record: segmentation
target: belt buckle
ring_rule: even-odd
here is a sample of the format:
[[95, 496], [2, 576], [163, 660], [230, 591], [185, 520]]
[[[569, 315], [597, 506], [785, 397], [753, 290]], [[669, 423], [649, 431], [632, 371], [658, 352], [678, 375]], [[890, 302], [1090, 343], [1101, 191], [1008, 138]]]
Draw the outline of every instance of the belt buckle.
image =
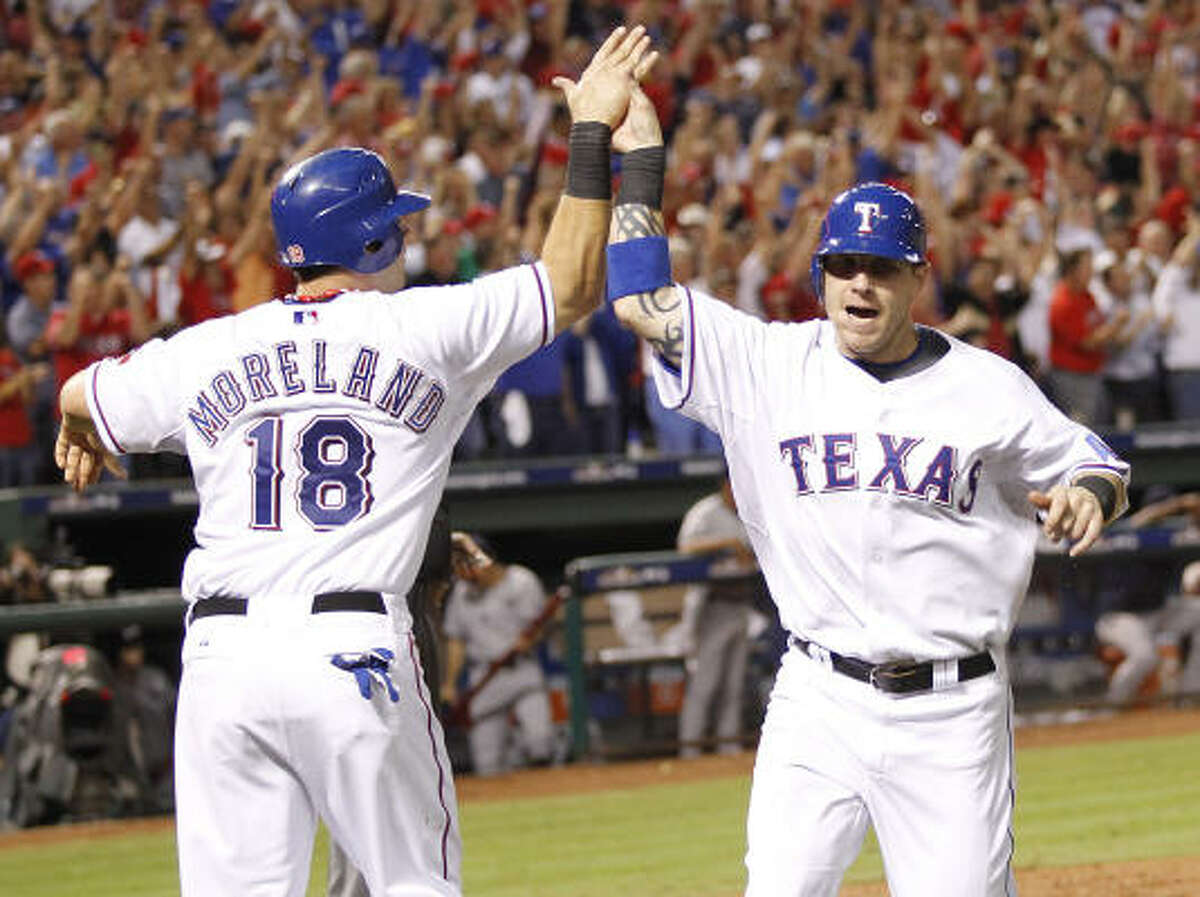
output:
[[904, 658], [878, 664], [872, 667], [868, 676], [868, 683], [877, 690], [887, 693], [903, 693], [912, 689], [906, 687], [906, 681], [917, 672], [921, 664], [911, 658]]

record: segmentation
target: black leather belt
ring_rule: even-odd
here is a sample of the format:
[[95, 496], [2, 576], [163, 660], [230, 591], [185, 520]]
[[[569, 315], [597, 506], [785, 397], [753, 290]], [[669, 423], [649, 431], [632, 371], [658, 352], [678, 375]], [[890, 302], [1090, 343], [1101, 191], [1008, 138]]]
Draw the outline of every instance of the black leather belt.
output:
[[[895, 694], [902, 694], [933, 690], [935, 686], [935, 667], [940, 661], [926, 661], [898, 660], [878, 664], [828, 651], [815, 643], [790, 635], [789, 641], [813, 659], [822, 660], [827, 657], [832, 668], [842, 674], [871, 685], [879, 691]], [[994, 660], [988, 651], [947, 661], [949, 668], [948, 684], [967, 681], [992, 673], [996, 668]]]
[[[311, 613], [315, 614], [333, 612], [353, 612], [386, 613], [386, 607], [381, 593], [374, 591], [334, 591], [316, 594], [312, 599]], [[248, 602], [246, 598], [219, 595], [199, 599], [193, 604], [190, 614], [191, 620], [220, 615], [246, 615]]]

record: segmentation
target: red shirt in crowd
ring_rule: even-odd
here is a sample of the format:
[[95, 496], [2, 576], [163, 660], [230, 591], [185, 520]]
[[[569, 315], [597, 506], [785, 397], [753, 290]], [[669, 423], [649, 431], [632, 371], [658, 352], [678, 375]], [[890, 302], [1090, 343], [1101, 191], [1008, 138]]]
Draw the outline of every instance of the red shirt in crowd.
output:
[[[130, 316], [126, 309], [114, 309], [102, 315], [85, 315], [81, 317], [78, 336], [72, 345], [52, 352], [57, 386], [59, 390], [71, 376], [101, 358], [123, 354], [133, 346]], [[52, 312], [46, 331], [48, 344], [54, 345], [67, 316], [67, 309], [57, 309]]]
[[1062, 370], [1078, 373], [1097, 373], [1107, 359], [1103, 350], [1083, 348], [1082, 343], [1095, 328], [1102, 324], [1104, 319], [1089, 291], [1072, 289], [1064, 280], [1056, 286], [1052, 294], [1049, 314], [1051, 335], [1050, 348], [1050, 359], [1052, 366]]
[[[31, 443], [33, 436], [28, 413], [19, 391], [0, 403], [0, 448], [17, 448], [27, 446]], [[0, 347], [0, 384], [5, 383], [17, 374], [21, 367], [20, 361], [9, 347]]]
[[196, 266], [196, 275], [190, 277], [181, 271], [179, 277], [181, 298], [178, 314], [180, 323], [189, 326], [232, 313], [233, 309], [234, 275], [230, 267], [222, 260], [218, 262]]

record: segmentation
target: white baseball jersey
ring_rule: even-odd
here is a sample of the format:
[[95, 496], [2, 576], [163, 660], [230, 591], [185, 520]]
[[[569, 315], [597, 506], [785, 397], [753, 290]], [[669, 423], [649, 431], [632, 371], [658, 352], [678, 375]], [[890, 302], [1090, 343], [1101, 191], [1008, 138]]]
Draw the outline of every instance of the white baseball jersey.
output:
[[101, 361], [88, 372], [87, 401], [105, 444], [114, 452], [169, 450], [189, 455], [200, 499], [195, 548], [187, 559], [182, 588], [187, 599], [210, 595], [311, 594], [340, 589], [367, 589], [404, 595], [420, 566], [429, 525], [449, 469], [452, 449], [475, 406], [505, 368], [546, 343], [554, 334], [554, 313], [548, 278], [541, 263], [503, 271], [460, 286], [410, 289], [396, 295], [348, 291], [322, 301], [278, 300], [185, 330], [168, 340], [153, 340], [123, 358]]
[[[182, 897], [258, 893], [303, 895], [318, 815], [374, 892], [453, 897], [461, 894], [459, 836], [449, 758], [425, 683], [404, 597], [414, 580], [457, 439], [473, 408], [504, 368], [543, 345], [554, 332], [553, 308], [545, 269], [536, 265], [503, 271], [460, 286], [405, 290], [398, 294], [350, 291], [310, 300], [282, 299], [200, 325], [88, 369], [86, 393], [91, 415], [111, 451], [184, 451], [191, 461], [200, 501], [195, 547], [185, 565], [183, 593], [191, 601], [217, 596], [246, 599], [244, 611], [195, 615], [186, 630], [177, 725], [175, 780]], [[382, 593], [387, 612], [316, 613], [314, 595], [349, 591]]]
[[447, 598], [443, 629], [445, 636], [463, 641], [466, 659], [472, 664], [485, 665], [503, 656], [517, 641], [525, 627], [544, 609], [546, 595], [540, 580], [534, 572], [520, 565], [507, 565], [503, 578], [490, 588], [482, 589], [471, 583], [459, 580]]
[[997, 356], [951, 339], [946, 355], [916, 374], [882, 382], [839, 352], [831, 323], [765, 324], [704, 295], [684, 291], [684, 357], [678, 375], [659, 366], [654, 375], [664, 401], [717, 431], [722, 437], [737, 504], [786, 629], [836, 652], [878, 661], [907, 656], [922, 659], [952, 658], [1006, 643], [1032, 567], [1037, 531], [1026, 493], [1094, 473], [1114, 480], [1123, 506], [1128, 469], [1094, 434], [1063, 417], [1020, 370]]

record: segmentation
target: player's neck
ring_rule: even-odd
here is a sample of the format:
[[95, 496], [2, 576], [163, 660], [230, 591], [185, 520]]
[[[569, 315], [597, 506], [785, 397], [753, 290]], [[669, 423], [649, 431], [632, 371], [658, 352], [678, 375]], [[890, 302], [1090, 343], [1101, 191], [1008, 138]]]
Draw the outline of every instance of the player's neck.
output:
[[857, 350], [839, 335], [838, 342], [839, 351], [845, 356], [856, 363], [862, 363], [880, 365], [899, 364], [905, 362], [918, 350], [919, 342], [917, 327], [910, 321], [885, 345], [869, 351]]
[[348, 271], [340, 270], [298, 283], [293, 295], [300, 297], [311, 297], [324, 296], [343, 291], [370, 288], [366, 282], [370, 276]]

